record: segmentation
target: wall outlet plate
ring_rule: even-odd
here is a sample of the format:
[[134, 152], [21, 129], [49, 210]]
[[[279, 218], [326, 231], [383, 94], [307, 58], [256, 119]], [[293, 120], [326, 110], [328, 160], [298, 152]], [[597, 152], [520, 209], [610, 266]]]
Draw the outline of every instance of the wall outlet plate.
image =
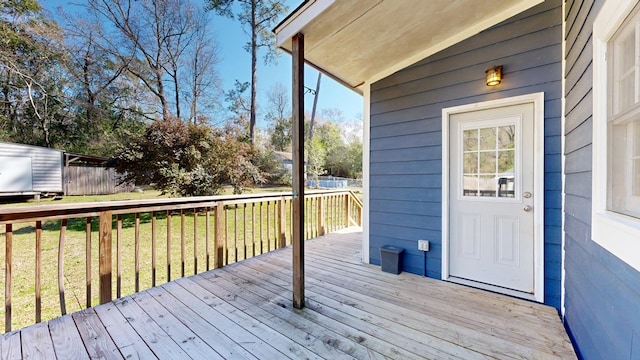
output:
[[429, 251], [429, 245], [430, 245], [428, 240], [418, 240], [418, 250], [423, 251]]

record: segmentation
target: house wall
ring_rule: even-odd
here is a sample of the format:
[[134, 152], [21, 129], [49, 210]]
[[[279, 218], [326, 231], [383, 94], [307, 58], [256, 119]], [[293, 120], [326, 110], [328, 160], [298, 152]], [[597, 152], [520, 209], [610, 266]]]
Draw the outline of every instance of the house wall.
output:
[[592, 111], [593, 58], [592, 25], [604, 1], [598, 0], [568, 0], [565, 5], [566, 37], [565, 57], [566, 61], [565, 80], [566, 105], [565, 112], [565, 153], [566, 157], [565, 216], [565, 273], [565, 324], [582, 359], [640, 359], [640, 273], [616, 257], [593, 241], [591, 232], [592, 184], [592, 142], [593, 134]]
[[[562, 9], [560, 0], [548, 1], [460, 43], [371, 85], [370, 198], [370, 263], [380, 264], [379, 247], [386, 244], [405, 248], [403, 270], [419, 274], [424, 272], [424, 254], [417, 250], [417, 239], [431, 240], [431, 251], [427, 252], [426, 271], [428, 277], [441, 278], [442, 237], [441, 232], [441, 167], [442, 149], [441, 116], [442, 108], [538, 92], [545, 92], [545, 302], [559, 309], [561, 293], [561, 145]], [[487, 87], [484, 82], [484, 72], [489, 66], [503, 65], [504, 81], [497, 87]]]
[[30, 157], [32, 169], [32, 185], [33, 189], [25, 189], [22, 191], [51, 192], [63, 193], [62, 182], [62, 152], [58, 150], [42, 147], [0, 142], [0, 156], [5, 157]]

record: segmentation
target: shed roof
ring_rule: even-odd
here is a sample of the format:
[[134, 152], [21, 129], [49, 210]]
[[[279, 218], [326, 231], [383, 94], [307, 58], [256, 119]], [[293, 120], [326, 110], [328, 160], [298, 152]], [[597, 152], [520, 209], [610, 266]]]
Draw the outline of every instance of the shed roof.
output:
[[286, 51], [291, 52], [291, 36], [303, 32], [305, 39], [305, 59], [307, 63], [356, 91], [362, 94], [361, 85], [374, 82], [454, 44], [474, 35], [545, 0], [430, 0], [426, 1], [406, 0], [306, 0], [274, 29], [278, 45]]

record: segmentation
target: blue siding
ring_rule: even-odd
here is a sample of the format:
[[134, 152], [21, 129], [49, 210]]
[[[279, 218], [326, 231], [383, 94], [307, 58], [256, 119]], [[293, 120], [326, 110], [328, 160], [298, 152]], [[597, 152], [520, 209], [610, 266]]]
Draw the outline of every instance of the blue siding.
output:
[[[441, 110], [446, 107], [538, 92], [545, 92], [545, 186], [547, 199], [545, 203], [545, 303], [560, 308], [561, 256], [561, 136], [562, 18], [561, 1], [553, 0], [542, 4], [373, 84], [371, 89], [370, 216], [370, 262], [380, 264], [379, 247], [389, 243], [406, 249], [403, 270], [423, 275], [425, 261], [423, 253], [417, 250], [417, 239], [431, 240], [431, 251], [427, 253], [426, 270], [428, 277], [441, 278], [441, 227], [441, 161], [442, 155]], [[505, 76], [503, 84], [489, 89], [484, 83], [484, 70], [494, 64], [503, 64]]]
[[565, 8], [566, 70], [564, 75], [566, 83], [565, 136], [565, 255], [565, 323], [580, 357], [586, 359], [640, 359], [640, 273], [615, 257], [591, 239], [591, 201], [592, 181], [591, 176], [592, 146], [592, 24], [602, 4], [603, 0], [567, 0]]

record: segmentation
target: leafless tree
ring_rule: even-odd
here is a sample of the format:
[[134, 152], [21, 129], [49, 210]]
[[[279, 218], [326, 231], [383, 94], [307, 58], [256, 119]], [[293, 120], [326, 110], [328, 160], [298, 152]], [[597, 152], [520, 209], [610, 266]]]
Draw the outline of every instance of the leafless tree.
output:
[[100, 15], [106, 21], [106, 25], [119, 31], [119, 49], [117, 53], [121, 61], [128, 64], [127, 71], [135, 76], [158, 100], [163, 120], [169, 119], [171, 115], [170, 108], [171, 104], [165, 83], [169, 77], [174, 86], [172, 90], [175, 94], [175, 102], [176, 112], [180, 112], [180, 88], [178, 70], [181, 58], [190, 41], [189, 37], [192, 33], [194, 8], [189, 1], [175, 0], [87, 0], [87, 9]]
[[220, 49], [217, 43], [208, 30], [209, 21], [206, 12], [195, 16], [195, 24], [193, 37], [186, 54], [184, 68], [186, 88], [185, 95], [185, 99], [188, 103], [190, 111], [188, 121], [194, 124], [204, 118], [202, 109], [206, 109], [210, 110], [219, 105], [219, 100], [222, 96], [221, 89], [221, 82], [215, 67], [220, 63]]

